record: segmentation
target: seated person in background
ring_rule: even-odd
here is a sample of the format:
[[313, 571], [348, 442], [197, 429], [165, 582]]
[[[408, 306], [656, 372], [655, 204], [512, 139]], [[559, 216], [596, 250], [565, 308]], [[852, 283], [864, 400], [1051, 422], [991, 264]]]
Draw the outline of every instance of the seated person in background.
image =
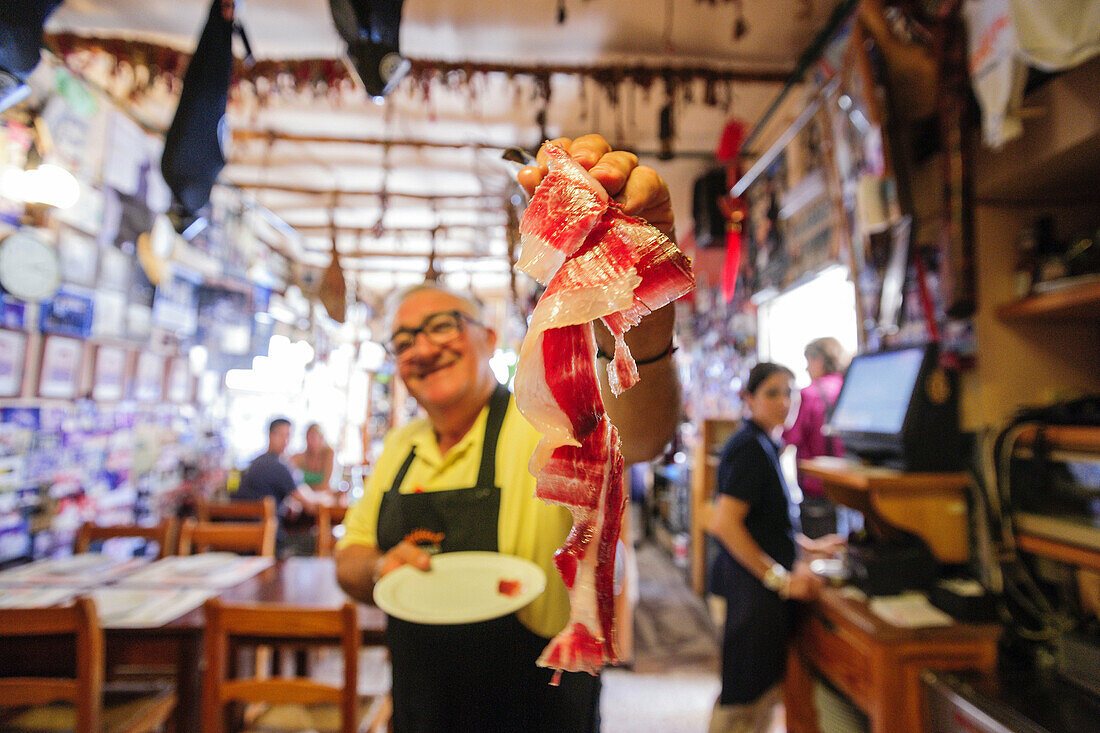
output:
[[242, 475], [238, 489], [233, 495], [234, 500], [260, 500], [267, 496], [272, 496], [278, 504], [280, 517], [292, 519], [304, 513], [314, 514], [318, 506], [332, 503], [332, 497], [315, 491], [306, 483], [296, 484], [289, 467], [281, 460], [290, 440], [291, 422], [284, 418], [275, 418], [269, 425], [269, 441], [267, 451], [253, 460]]
[[[835, 404], [843, 383], [843, 374], [849, 359], [839, 341], [832, 337], [822, 337], [808, 343], [804, 351], [811, 383], [800, 391], [799, 409], [794, 423], [783, 431], [783, 441], [796, 448], [796, 460], [805, 460], [821, 456], [844, 456], [844, 447], [836, 437], [823, 435], [823, 429], [829, 412]], [[809, 538], [820, 538], [838, 531], [837, 513], [832, 503], [827, 497], [821, 479], [805, 475], [800, 469], [798, 473], [798, 483], [803, 495], [800, 509], [802, 532]]]
[[327, 444], [319, 424], [311, 422], [306, 431], [306, 450], [291, 456], [291, 465], [301, 471], [301, 481], [319, 494], [329, 495], [338, 504], [342, 496], [331, 488], [331, 479], [335, 464], [335, 457], [333, 448]]

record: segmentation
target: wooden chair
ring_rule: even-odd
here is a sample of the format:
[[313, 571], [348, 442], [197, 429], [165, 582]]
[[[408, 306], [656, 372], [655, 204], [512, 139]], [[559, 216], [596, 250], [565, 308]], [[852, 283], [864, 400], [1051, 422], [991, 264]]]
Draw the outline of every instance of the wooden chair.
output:
[[103, 526], [90, 522], [85, 522], [78, 531], [74, 545], [74, 552], [79, 553], [87, 552], [92, 544], [116, 538], [140, 538], [157, 543], [158, 549], [155, 559], [174, 554], [178, 530], [178, 521], [173, 518], [164, 518], [157, 525], [149, 526], [126, 524]]
[[[356, 608], [348, 602], [339, 609], [316, 609], [269, 605], [229, 605], [212, 598], [205, 605], [204, 645], [206, 656], [202, 701], [202, 730], [206, 733], [225, 733], [227, 726], [238, 718], [228, 706], [232, 704], [271, 704], [254, 722], [256, 731], [339, 731], [343, 733], [386, 730], [390, 713], [389, 697], [385, 695], [361, 697], [358, 693], [360, 636]], [[236, 676], [233, 663], [239, 649], [262, 644], [297, 644], [317, 648], [340, 647], [343, 664], [343, 684], [327, 684], [300, 676], [260, 679]]]
[[273, 519], [260, 522], [203, 522], [188, 518], [183, 524], [180, 534], [179, 555], [189, 555], [195, 552], [218, 551], [227, 551], [239, 553], [248, 553], [268, 557], [274, 557], [277, 528], [277, 522]]
[[[29, 659], [31, 655], [19, 654], [20, 659], [7, 658], [0, 661], [6, 669], [9, 663], [21, 665], [17, 672], [26, 676], [0, 678], [0, 729], [7, 731], [47, 731], [72, 730], [78, 733], [142, 733], [162, 729], [175, 707], [176, 697], [171, 691], [162, 689], [156, 693], [109, 695], [104, 700], [104, 677], [105, 655], [104, 634], [99, 625], [94, 600], [81, 596], [71, 606], [27, 609], [0, 609], [0, 637], [35, 637], [35, 649], [42, 650], [41, 659]], [[59, 676], [48, 666], [58, 663], [58, 655], [44, 650], [75, 650], [75, 677]], [[59, 642], [55, 647], [47, 638]]]
[[320, 557], [330, 557], [334, 554], [335, 538], [333, 532], [334, 527], [343, 521], [348, 508], [344, 506], [335, 506], [331, 507], [323, 506], [318, 508], [316, 518], [316, 554]]
[[268, 521], [276, 519], [277, 506], [273, 497], [268, 496], [261, 500], [211, 501], [200, 499], [196, 506], [196, 516], [199, 521]]

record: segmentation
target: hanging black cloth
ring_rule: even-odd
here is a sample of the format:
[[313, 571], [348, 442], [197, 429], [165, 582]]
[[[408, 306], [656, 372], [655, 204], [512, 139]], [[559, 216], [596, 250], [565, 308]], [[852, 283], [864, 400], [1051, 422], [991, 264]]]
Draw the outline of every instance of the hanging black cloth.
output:
[[163, 177], [173, 193], [175, 214], [191, 220], [208, 203], [213, 185], [225, 164], [228, 132], [225, 119], [233, 63], [232, 40], [234, 31], [239, 33], [248, 49], [242, 28], [234, 22], [233, 0], [213, 0], [207, 21], [184, 77], [183, 88], [177, 110], [167, 134], [161, 164]]
[[397, 85], [412, 65], [401, 56], [399, 49], [400, 26], [403, 0], [329, 0], [331, 14], [337, 31], [347, 44], [347, 55], [351, 65], [351, 70], [359, 79], [370, 97], [383, 97]]
[[21, 0], [17, 2], [8, 3], [0, 17], [0, 68], [24, 79], [33, 71], [39, 61], [44, 23], [51, 13], [64, 0]]
[[21, 0], [17, 2], [7, 2], [0, 16], [0, 112], [24, 99], [29, 93], [29, 88], [24, 82], [39, 62], [43, 28], [46, 19], [63, 0]]

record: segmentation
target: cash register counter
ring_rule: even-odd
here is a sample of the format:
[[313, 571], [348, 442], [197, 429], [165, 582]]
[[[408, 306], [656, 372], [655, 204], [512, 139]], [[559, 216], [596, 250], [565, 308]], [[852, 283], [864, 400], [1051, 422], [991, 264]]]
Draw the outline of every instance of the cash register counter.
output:
[[[809, 604], [790, 651], [786, 681], [787, 724], [789, 733], [816, 733], [818, 729], [812, 694], [814, 676], [824, 676], [868, 716], [872, 733], [918, 733], [925, 730], [921, 682], [921, 670], [993, 672], [1001, 628], [998, 624], [955, 624], [943, 627], [905, 628], [893, 626], [872, 613], [867, 602], [847, 596], [840, 589], [826, 588], [818, 600]], [[869, 525], [896, 525], [921, 535], [941, 562], [962, 562], [967, 556], [966, 504], [963, 492], [970, 478], [964, 473], [936, 474], [903, 473], [886, 469], [865, 467], [842, 460], [821, 458], [800, 462], [801, 470], [821, 478], [832, 500], [862, 511]]]
[[1001, 626], [994, 624], [955, 624], [950, 626], [913, 629], [892, 626], [872, 613], [867, 602], [845, 597], [838, 588], [826, 588], [818, 599], [808, 606], [806, 615], [801, 621], [789, 654], [785, 688], [788, 733], [819, 733], [813, 702], [813, 676], [820, 675], [826, 678], [868, 716], [872, 733], [919, 733], [926, 730], [923, 722], [921, 670], [993, 672]]

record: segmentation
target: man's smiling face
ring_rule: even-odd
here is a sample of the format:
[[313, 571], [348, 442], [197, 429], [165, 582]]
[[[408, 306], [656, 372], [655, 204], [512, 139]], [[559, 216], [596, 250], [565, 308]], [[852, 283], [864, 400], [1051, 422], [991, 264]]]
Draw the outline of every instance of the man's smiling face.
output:
[[493, 331], [477, 323], [477, 316], [467, 302], [447, 292], [427, 289], [413, 292], [399, 306], [393, 320], [393, 331], [420, 328], [430, 316], [457, 310], [470, 317], [461, 319], [460, 327], [454, 337], [441, 345], [432, 342], [422, 333], [415, 334], [413, 345], [398, 358], [398, 372], [412, 396], [429, 412], [457, 404], [481, 392], [489, 358], [495, 346], [496, 337]]

